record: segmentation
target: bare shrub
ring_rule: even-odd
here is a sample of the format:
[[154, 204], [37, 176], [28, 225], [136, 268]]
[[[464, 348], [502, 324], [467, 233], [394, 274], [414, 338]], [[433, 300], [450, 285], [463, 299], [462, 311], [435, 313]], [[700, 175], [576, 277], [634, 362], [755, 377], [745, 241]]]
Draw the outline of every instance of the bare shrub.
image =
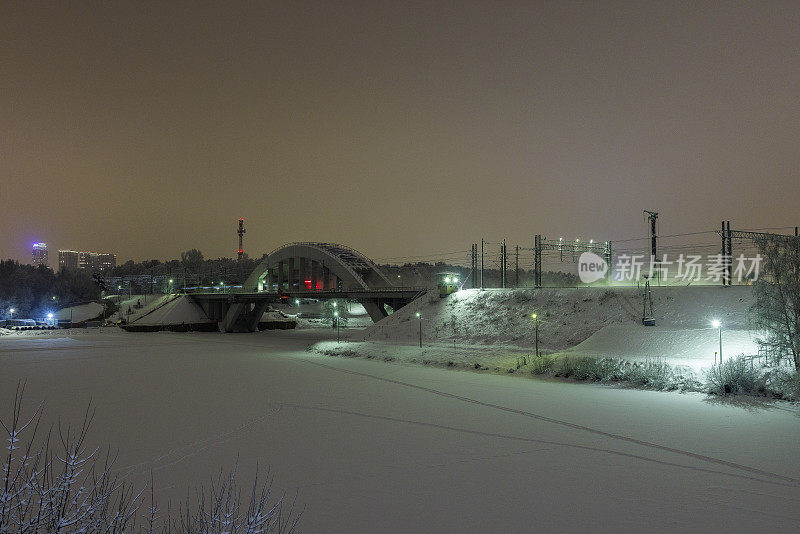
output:
[[706, 372], [706, 387], [708, 392], [717, 395], [726, 395], [742, 393], [764, 395], [767, 389], [766, 378], [761, 369], [753, 366], [744, 358], [740, 356], [715, 365]]
[[274, 499], [271, 494], [272, 480], [268, 475], [261, 484], [257, 472], [248, 505], [243, 507], [242, 494], [236, 483], [236, 469], [213, 480], [208, 489], [200, 488], [194, 501], [182, 503], [178, 508], [177, 516], [172, 518], [169, 509], [163, 517], [154, 498], [151, 481], [149, 507], [143, 508], [145, 488], [138, 489], [112, 473], [110, 455], [88, 447], [86, 440], [94, 414], [92, 407], [87, 409], [83, 422], [78, 428], [58, 426], [56, 433], [52, 428], [42, 438], [38, 436], [41, 424], [42, 406], [37, 407], [30, 417], [22, 417], [22, 401], [24, 386], [19, 385], [16, 390], [10, 419], [0, 419], [0, 425], [6, 434], [7, 452], [3, 460], [0, 484], [0, 532], [55, 533], [60, 532], [104, 533], [142, 532], [151, 533], [287, 533], [295, 531], [302, 512], [296, 512], [294, 502], [288, 504], [283, 496]]
[[796, 371], [783, 368], [775, 368], [767, 371], [765, 374], [767, 393], [773, 397], [796, 401], [800, 399], [800, 374]]

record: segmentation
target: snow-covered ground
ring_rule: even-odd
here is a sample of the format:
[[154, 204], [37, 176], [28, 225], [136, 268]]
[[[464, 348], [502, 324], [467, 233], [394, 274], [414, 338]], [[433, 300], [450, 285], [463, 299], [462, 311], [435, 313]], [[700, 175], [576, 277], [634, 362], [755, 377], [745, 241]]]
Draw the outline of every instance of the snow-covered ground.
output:
[[213, 322], [203, 311], [201, 307], [194, 303], [185, 295], [168, 295], [158, 301], [143, 314], [139, 314], [128, 322], [138, 325], [169, 325]]
[[[715, 318], [723, 323], [723, 357], [757, 354], [757, 332], [749, 329], [749, 308], [752, 304], [752, 288], [747, 286], [721, 287], [708, 286], [680, 287], [653, 287], [653, 308], [657, 326], [642, 326], [641, 321], [643, 310], [642, 292], [635, 288], [570, 288], [503, 290], [463, 290], [441, 300], [436, 292], [431, 292], [381, 321], [361, 331], [347, 333], [348, 345], [323, 343], [314, 348], [323, 353], [427, 363], [473, 367], [476, 363], [489, 368], [507, 369], [522, 354], [529, 354], [535, 345], [535, 324], [532, 314], [538, 315], [540, 351], [551, 353], [619, 358], [631, 361], [658, 359], [676, 365], [684, 365], [698, 371], [713, 364], [715, 352], [719, 352], [719, 331], [710, 325]], [[421, 322], [423, 347], [418, 347]]]
[[100, 302], [91, 302], [86, 304], [71, 307], [63, 308], [53, 314], [56, 321], [70, 321], [77, 323], [96, 319], [102, 316], [104, 307]]
[[[326, 302], [314, 299], [304, 299], [298, 303], [291, 302], [272, 305], [274, 309], [296, 320], [298, 328], [331, 328], [332, 320], [326, 308]], [[347, 302], [343, 301], [338, 301], [337, 311], [342, 319], [342, 326], [349, 328], [363, 328], [373, 324], [363, 305], [355, 302]]]
[[298, 494], [298, 502], [306, 507], [301, 525], [303, 532], [450, 532], [613, 531], [636, 532], [795, 532], [800, 524], [800, 414], [794, 405], [752, 401], [742, 405], [695, 394], [653, 392], [454, 371], [411, 365], [377, 363], [363, 359], [328, 358], [302, 349], [309, 344], [336, 332], [329, 329], [260, 332], [252, 334], [186, 333], [129, 333], [114, 329], [100, 329], [49, 338], [3, 338], [0, 342], [0, 415], [7, 417], [16, 383], [27, 379], [25, 411], [46, 400], [45, 428], [58, 419], [78, 423], [90, 399], [97, 410], [87, 446], [108, 444], [117, 453], [116, 472], [139, 485], [154, 476], [157, 498], [175, 504], [186, 496], [188, 486], [208, 482], [210, 476], [238, 461], [243, 486], [256, 466], [271, 466], [277, 489]]
[[149, 294], [147, 295], [118, 296], [118, 310], [111, 318], [111, 320], [118, 321], [124, 318], [128, 322], [136, 321], [143, 316], [150, 313], [155, 309], [174, 298], [174, 295], [166, 294]]

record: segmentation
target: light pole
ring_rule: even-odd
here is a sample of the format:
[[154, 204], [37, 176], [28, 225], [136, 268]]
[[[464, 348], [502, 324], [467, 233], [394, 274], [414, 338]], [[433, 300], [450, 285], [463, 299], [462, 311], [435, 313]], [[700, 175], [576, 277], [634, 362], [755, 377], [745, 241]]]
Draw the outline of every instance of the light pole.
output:
[[337, 334], [337, 343], [341, 342], [340, 341], [339, 321], [338, 316], [339, 318], [339, 314], [337, 310], [334, 313], [334, 318], [336, 326]]
[[422, 339], [421, 316], [420, 312], [416, 312], [416, 317], [418, 318], [419, 326], [419, 346], [421, 349], [422, 345]]
[[[722, 339], [721, 322], [716, 319], [712, 321], [712, 325], [713, 327], [718, 329], [719, 333], [719, 357], [720, 365], [722, 362]], [[716, 360], [715, 358], [715, 362], [716, 364]]]
[[10, 318], [13, 322], [13, 314], [15, 310], [14, 308], [10, 308], [9, 310], [10, 316]]
[[537, 359], [539, 356], [539, 323], [538, 316], [535, 312], [531, 315], [535, 322], [535, 352]]
[[50, 326], [52, 326], [53, 319], [53, 315], [52, 313], [48, 313], [47, 315], [48, 321]]

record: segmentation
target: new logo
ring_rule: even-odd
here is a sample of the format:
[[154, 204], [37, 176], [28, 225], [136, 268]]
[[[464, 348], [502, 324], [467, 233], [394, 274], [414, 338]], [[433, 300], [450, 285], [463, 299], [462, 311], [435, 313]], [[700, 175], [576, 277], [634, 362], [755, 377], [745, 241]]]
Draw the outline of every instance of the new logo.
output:
[[604, 278], [608, 269], [608, 266], [604, 259], [592, 252], [582, 252], [579, 258], [578, 267], [578, 274], [581, 281], [586, 284], [591, 283]]

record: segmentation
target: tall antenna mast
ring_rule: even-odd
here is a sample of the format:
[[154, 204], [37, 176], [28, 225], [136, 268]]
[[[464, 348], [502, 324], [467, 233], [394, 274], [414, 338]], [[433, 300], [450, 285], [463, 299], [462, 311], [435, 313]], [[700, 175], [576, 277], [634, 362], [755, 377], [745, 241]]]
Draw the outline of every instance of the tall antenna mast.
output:
[[243, 226], [244, 222], [244, 218], [238, 218], [238, 228], [237, 232], [239, 239], [238, 258], [236, 259], [241, 260], [243, 256], [243, 236], [246, 231]]

